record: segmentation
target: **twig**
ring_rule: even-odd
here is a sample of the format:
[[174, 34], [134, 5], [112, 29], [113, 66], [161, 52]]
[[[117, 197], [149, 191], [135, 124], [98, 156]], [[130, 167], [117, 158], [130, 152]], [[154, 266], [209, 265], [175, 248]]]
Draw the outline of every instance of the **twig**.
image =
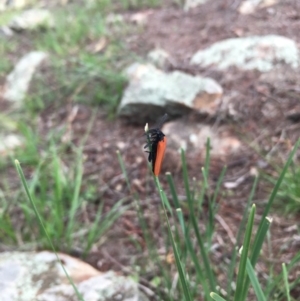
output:
[[224, 229], [227, 233], [233, 245], [237, 244], [236, 243], [236, 240], [233, 234], [233, 233], [228, 225], [225, 221], [220, 215], [216, 214], [215, 219], [216, 217], [216, 219]]

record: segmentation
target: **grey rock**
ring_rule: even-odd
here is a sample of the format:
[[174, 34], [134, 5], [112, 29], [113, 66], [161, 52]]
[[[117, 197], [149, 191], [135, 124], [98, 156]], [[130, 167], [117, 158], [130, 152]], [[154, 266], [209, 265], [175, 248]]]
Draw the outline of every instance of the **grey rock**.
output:
[[149, 20], [149, 17], [153, 14], [153, 10], [147, 9], [149, 10], [145, 10], [134, 13], [131, 16], [130, 14], [129, 20], [133, 23], [140, 26], [143, 26], [147, 24]]
[[43, 52], [38, 52], [34, 51], [29, 53], [22, 57], [15, 67], [13, 71], [7, 76], [3, 97], [7, 100], [19, 105], [20, 105], [26, 94], [28, 90], [31, 79], [36, 69], [40, 64], [47, 56], [47, 54]]
[[226, 157], [232, 154], [236, 154], [241, 148], [242, 144], [240, 140], [233, 136], [224, 128], [215, 128], [211, 126], [203, 124], [196, 124], [193, 122], [186, 122], [180, 120], [166, 123], [163, 128], [163, 132], [168, 138], [168, 147], [178, 151], [182, 148], [186, 150], [190, 153], [195, 153], [200, 154], [201, 157], [205, 157], [207, 139], [210, 138], [211, 151], [210, 152], [211, 156], [221, 159]]
[[278, 0], [245, 0], [247, 1], [243, 1], [239, 7], [239, 13], [245, 15], [249, 14], [253, 14], [257, 9], [261, 9], [262, 8], [271, 6], [278, 3], [280, 1]]
[[0, 34], [4, 35], [5, 36], [10, 37], [14, 35], [14, 31], [9, 27], [7, 26], [4, 26], [0, 27]]
[[3, 156], [7, 156], [15, 149], [22, 146], [23, 144], [23, 139], [21, 136], [13, 134], [10, 134], [6, 135], [0, 135], [0, 154], [3, 158]]
[[[46, 251], [38, 253], [30, 252], [25, 253], [17, 252], [8, 252], [0, 253], [0, 279], [1, 301], [30, 301], [34, 300], [39, 301], [73, 301], [78, 300], [73, 289], [65, 275], [61, 266], [57, 261], [54, 253]], [[73, 280], [77, 288], [82, 295], [85, 301], [106, 301], [110, 300], [131, 301], [139, 301], [144, 295], [139, 292], [137, 283], [130, 279], [116, 275], [114, 272], [101, 273], [82, 261], [71, 257], [65, 254], [58, 254], [60, 259], [64, 262], [65, 269]]]
[[21, 9], [31, 4], [33, 4], [37, 1], [35, 0], [0, 0], [0, 11], [4, 11], [8, 9]]
[[282, 36], [274, 35], [268, 35], [266, 36], [255, 36], [240, 38], [234, 38], [221, 41], [214, 44], [208, 48], [197, 52], [191, 59], [191, 63], [205, 67], [213, 65], [218, 69], [223, 70], [229, 67], [234, 66], [244, 70], [250, 70], [255, 69], [263, 72], [267, 72], [277, 67], [279, 67], [285, 64], [289, 65], [293, 68], [299, 68], [300, 64], [300, 54], [296, 43], [292, 40]]
[[209, 0], [186, 0], [185, 2], [184, 9], [185, 11], [189, 11], [189, 10], [194, 8], [198, 6], [207, 2]]
[[170, 61], [170, 55], [165, 50], [161, 49], [154, 49], [148, 53], [147, 58], [150, 63], [161, 69], [165, 68]]
[[151, 117], [165, 112], [172, 116], [181, 116], [188, 112], [193, 111], [203, 114], [216, 115], [223, 91], [221, 86], [217, 82], [210, 78], [206, 78], [198, 76], [193, 76], [177, 71], [170, 73], [166, 73], [156, 68], [150, 64], [139, 64], [137, 63], [130, 66], [126, 71], [129, 80], [129, 84], [124, 93], [119, 108], [118, 112], [120, 116], [132, 118], [132, 121], [139, 123], [144, 121], [147, 117], [149, 121]]
[[28, 30], [30, 31], [39, 29], [44, 28], [42, 29], [54, 28], [55, 21], [52, 15], [49, 10], [43, 9], [29, 9], [16, 16], [9, 22], [8, 26], [13, 29], [19, 31], [24, 30]]
[[184, 149], [188, 155], [190, 159], [193, 158], [193, 164], [203, 166], [206, 156], [206, 147], [207, 139], [210, 138], [210, 155], [213, 160], [213, 165], [218, 162], [223, 166], [227, 162], [231, 155], [239, 154], [243, 149], [243, 144], [237, 137], [233, 135], [228, 127], [224, 126], [219, 127], [215, 126], [211, 126], [184, 118], [165, 123], [161, 131], [167, 136], [167, 145], [166, 154], [167, 160], [164, 160], [161, 173], [170, 172], [174, 174], [180, 173], [182, 167], [181, 160], [181, 149]]
[[[108, 300], [133, 301], [139, 301], [139, 295], [137, 283], [132, 280], [128, 279], [124, 277], [118, 276], [113, 272], [107, 272], [107, 273], [97, 276], [90, 278], [87, 280], [83, 281], [77, 285], [78, 290], [82, 296], [85, 301], [104, 301]], [[48, 289], [38, 296], [37, 301], [55, 301], [59, 300], [63, 301], [76, 300], [76, 295], [72, 286], [70, 285], [62, 284]]]

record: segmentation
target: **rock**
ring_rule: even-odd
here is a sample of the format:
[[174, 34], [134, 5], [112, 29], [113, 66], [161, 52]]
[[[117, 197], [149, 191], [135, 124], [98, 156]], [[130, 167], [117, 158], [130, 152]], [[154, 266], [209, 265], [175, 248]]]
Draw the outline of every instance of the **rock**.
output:
[[[82, 296], [85, 301], [108, 301], [112, 300], [129, 301], [136, 301], [140, 300], [137, 283], [132, 280], [119, 276], [113, 272], [107, 272], [105, 274], [93, 277], [78, 284], [77, 283], [77, 287]], [[58, 300], [62, 301], [77, 300], [76, 295], [72, 286], [62, 284], [64, 285], [57, 285], [46, 290], [38, 296], [38, 301], [54, 301]]]
[[165, 159], [163, 163], [161, 173], [171, 172], [173, 174], [177, 174], [181, 172], [182, 164], [180, 152], [183, 148], [186, 152], [188, 165], [189, 165], [192, 171], [199, 168], [204, 165], [206, 154], [206, 147], [207, 139], [210, 138], [210, 147], [211, 145], [210, 155], [212, 160], [211, 168], [218, 170], [224, 166], [232, 156], [239, 155], [243, 149], [243, 144], [237, 137], [233, 136], [227, 128], [222, 126], [223, 127], [216, 128], [202, 123], [198, 123], [184, 120], [174, 120], [176, 121], [167, 122], [162, 128], [162, 132], [167, 136], [167, 147], [165, 155]]
[[[16, 252], [8, 252], [0, 253], [0, 275], [1, 301], [30, 301], [34, 300], [41, 301], [54, 301], [58, 300], [63, 301], [77, 300], [75, 293], [64, 273], [61, 265], [57, 262], [55, 254], [47, 251], [37, 253], [31, 252], [26, 253]], [[101, 273], [86, 263], [64, 254], [58, 254], [66, 269], [85, 301], [101, 301], [112, 300], [113, 297], [121, 301], [136, 301], [141, 300], [140, 297], [145, 297], [139, 292], [137, 283], [130, 279], [116, 275], [114, 272]]]
[[247, 0], [242, 2], [238, 9], [239, 13], [245, 15], [254, 13], [257, 9], [261, 9], [262, 8], [271, 6], [278, 3], [278, 0]]
[[220, 159], [224, 159], [228, 156], [236, 153], [241, 149], [242, 144], [237, 138], [230, 135], [226, 129], [221, 127], [222, 128], [214, 129], [213, 127], [203, 124], [197, 124], [190, 122], [178, 121], [174, 121], [165, 124], [162, 129], [163, 133], [168, 137], [168, 147], [178, 151], [182, 148], [189, 152], [195, 152], [199, 154], [204, 157], [206, 150], [206, 143], [208, 138], [210, 138], [211, 152], [210, 151], [211, 156]]
[[162, 49], [154, 49], [148, 53], [147, 58], [150, 63], [154, 65], [158, 68], [163, 69], [170, 63], [170, 57], [169, 53], [168, 53]]
[[121, 117], [130, 117], [135, 123], [144, 123], [145, 119], [149, 121], [157, 118], [157, 116], [167, 113], [171, 116], [181, 116], [188, 112], [192, 111], [212, 116], [216, 114], [222, 95], [223, 91], [221, 86], [211, 78], [206, 78], [198, 76], [193, 76], [177, 71], [170, 73], [166, 73], [156, 68], [150, 64], [139, 64], [137, 63], [130, 66], [126, 71], [129, 80], [129, 84], [124, 93], [119, 107], [118, 112]]
[[300, 64], [300, 54], [296, 43], [292, 40], [282, 36], [274, 35], [269, 35], [265, 36], [255, 36], [240, 38], [232, 38], [218, 42], [206, 49], [198, 51], [191, 59], [191, 64], [201, 65], [203, 67], [207, 67], [213, 65], [218, 69], [223, 70], [229, 67], [234, 66], [244, 70], [250, 70], [255, 69], [263, 72], [267, 72], [275, 68], [280, 67], [285, 64], [289, 65], [293, 68], [298, 68]]
[[16, 148], [21, 146], [22, 144], [23, 146], [23, 138], [17, 135], [13, 134], [8, 134], [10, 135], [2, 136], [2, 138], [0, 134], [0, 155], [2, 156], [6, 156], [12, 151]]
[[19, 31], [23, 30], [27, 30], [31, 31], [34, 30], [43, 29], [54, 28], [55, 21], [52, 15], [48, 10], [44, 9], [31, 9], [23, 12], [19, 15], [14, 17], [9, 23], [8, 26], [13, 29]]
[[146, 25], [148, 21], [150, 16], [153, 14], [153, 10], [143, 10], [145, 11], [140, 11], [135, 13], [130, 16], [129, 20], [137, 25], [142, 26]]
[[0, 0], [0, 11], [4, 11], [8, 9], [21, 9], [25, 7], [35, 3], [37, 1], [35, 0], [9, 0], [11, 1], [5, 0]]
[[7, 100], [15, 103], [20, 105], [27, 93], [31, 79], [35, 71], [38, 66], [47, 56], [47, 54], [43, 52], [30, 52], [21, 58], [17, 64], [14, 69], [7, 77], [3, 97]]
[[14, 35], [14, 31], [9, 27], [7, 26], [3, 26], [1, 27], [0, 28], [0, 34], [4, 36], [10, 37]]
[[189, 10], [198, 6], [207, 2], [209, 0], [186, 0], [185, 2], [184, 9], [185, 11], [189, 11]]

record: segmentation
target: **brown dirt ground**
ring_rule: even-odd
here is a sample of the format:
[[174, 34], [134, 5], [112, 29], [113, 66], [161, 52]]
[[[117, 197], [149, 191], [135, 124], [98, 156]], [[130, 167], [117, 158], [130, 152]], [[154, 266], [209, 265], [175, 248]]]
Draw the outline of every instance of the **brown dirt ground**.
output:
[[[223, 165], [229, 166], [225, 181], [233, 181], [245, 174], [245, 181], [234, 190], [223, 197], [218, 214], [225, 223], [217, 223], [217, 234], [214, 240], [219, 246], [212, 256], [214, 261], [222, 264], [231, 253], [232, 245], [229, 237], [236, 234], [236, 230], [241, 220], [241, 215], [254, 180], [249, 174], [249, 170], [254, 167], [258, 169], [267, 154], [272, 153], [271, 161], [281, 165], [299, 135], [300, 92], [299, 76], [296, 72], [287, 68], [282, 70], [285, 77], [281, 78], [273, 74], [266, 76], [254, 71], [242, 72], [234, 68], [222, 73], [213, 69], [203, 70], [188, 66], [187, 62], [193, 53], [218, 41], [226, 38], [251, 35], [278, 34], [291, 38], [300, 44], [300, 4], [296, 1], [284, 1], [270, 9], [261, 9], [255, 15], [243, 16], [238, 14], [236, 10], [239, 1], [209, 1], [208, 3], [187, 13], [171, 5], [156, 10], [146, 11], [151, 15], [142, 34], [128, 36], [126, 39], [129, 49], [143, 56], [150, 50], [156, 47], [160, 47], [168, 51], [173, 59], [170, 69], [178, 69], [195, 74], [207, 75], [216, 79], [223, 86], [225, 95], [230, 95], [234, 90], [238, 95], [232, 99], [236, 113], [232, 116], [221, 116], [221, 123], [227, 125], [229, 130], [244, 141], [243, 152], [233, 157], [228, 157], [226, 161], [216, 158], [212, 161], [211, 174], [212, 185], [218, 176]], [[135, 127], [121, 120], [107, 121], [103, 112], [98, 112], [95, 123], [85, 146], [85, 174], [93, 177], [100, 193], [107, 202], [108, 207], [121, 198], [129, 195], [115, 153], [118, 148], [124, 159], [128, 174], [133, 186], [133, 191], [138, 193], [143, 210], [159, 246], [163, 247], [163, 241], [159, 232], [160, 224], [157, 215], [160, 202], [147, 168], [145, 155], [142, 148], [144, 141], [142, 127]], [[126, 213], [110, 232], [108, 240], [90, 254], [88, 261], [102, 270], [113, 269], [123, 272], [134, 263], [142, 262], [147, 255], [143, 235], [137, 219], [136, 212], [132, 209]], [[299, 249], [299, 240], [294, 242], [292, 236], [297, 234], [297, 227], [299, 215], [287, 218], [275, 212], [271, 231], [273, 250], [272, 257], [266, 250], [262, 255], [262, 259], [258, 267], [262, 276], [266, 270], [266, 266], [273, 262], [278, 270], [282, 261], [288, 262]], [[72, 132], [72, 141], [76, 143], [84, 133], [92, 114], [92, 109], [80, 106], [70, 125]], [[169, 151], [166, 156], [164, 171], [171, 171], [174, 176], [180, 197], [184, 195], [178, 156]], [[56, 111], [45, 111], [42, 117], [42, 127], [44, 132], [49, 119], [56, 119], [58, 125], [67, 121], [74, 107], [70, 106], [61, 110], [60, 119]], [[203, 161], [201, 157], [187, 154], [190, 176], [199, 179]], [[260, 183], [254, 200], [258, 207], [258, 217], [269, 193], [265, 183]], [[128, 238], [133, 236], [145, 251], [142, 255]], [[262, 113], [265, 108], [275, 113], [267, 116]], [[292, 110], [297, 111], [294, 119], [287, 113]], [[161, 176], [162, 185], [167, 189], [165, 178]], [[222, 284], [223, 276], [220, 267], [219, 278]], [[150, 281], [153, 274], [144, 277]], [[127, 18], [132, 13], [125, 12]], [[196, 121], [194, 117], [185, 117]], [[254, 151], [251, 144], [259, 151]]]
[[[211, 175], [213, 184], [225, 162], [228, 167], [226, 180], [233, 181], [242, 175], [246, 175], [245, 181], [235, 190], [222, 199], [218, 215], [223, 218], [225, 226], [217, 223], [217, 234], [214, 240], [219, 246], [212, 256], [214, 261], [221, 263], [230, 255], [232, 244], [230, 240], [231, 230], [234, 235], [254, 179], [248, 174], [251, 167], [258, 167], [265, 155], [272, 151], [272, 160], [279, 164], [283, 162], [299, 134], [300, 127], [297, 118], [293, 121], [287, 117], [287, 113], [293, 109], [300, 113], [299, 101], [300, 97], [299, 75], [292, 70], [281, 70], [287, 76], [283, 79], [272, 75], [263, 77], [255, 71], [241, 72], [233, 68], [223, 73], [212, 69], [203, 70], [188, 66], [187, 62], [194, 52], [222, 39], [240, 36], [270, 34], [279, 34], [293, 39], [300, 44], [300, 6], [298, 1], [284, 1], [270, 9], [262, 9], [254, 15], [242, 16], [236, 12], [237, 1], [209, 1], [208, 3], [187, 13], [173, 6], [150, 11], [151, 18], [147, 23], [142, 34], [127, 37], [128, 48], [143, 56], [150, 50], [156, 47], [160, 47], [168, 51], [173, 59], [171, 69], [180, 69], [193, 74], [202, 74], [213, 77], [223, 86], [225, 95], [237, 91], [237, 96], [233, 100], [236, 115], [222, 118], [221, 123], [226, 124], [235, 135], [244, 138], [244, 152], [237, 156], [228, 158], [226, 162], [216, 159], [212, 161]], [[138, 193], [150, 227], [161, 248], [163, 241], [159, 232], [160, 224], [157, 215], [160, 202], [148, 171], [142, 147], [144, 142], [142, 127], [135, 127], [121, 120], [107, 121], [104, 113], [98, 112], [95, 123], [89, 136], [85, 148], [85, 175], [94, 176], [99, 192], [109, 205], [129, 194], [117, 160], [115, 152], [119, 149], [124, 159], [129, 177], [132, 181], [133, 191]], [[125, 214], [111, 232], [108, 240], [90, 254], [88, 261], [102, 270], [113, 269], [124, 272], [125, 268], [136, 262], [142, 262], [147, 254], [144, 240], [134, 208]], [[296, 234], [297, 217], [287, 218], [274, 212], [271, 232], [273, 248], [272, 257], [267, 251], [262, 254], [262, 261], [276, 263], [277, 270], [283, 261], [288, 262], [299, 249], [299, 241], [293, 241], [292, 236]], [[72, 140], [76, 143], [84, 133], [92, 113], [91, 109], [79, 105], [77, 114], [70, 124], [73, 136]], [[166, 170], [171, 171], [174, 176], [180, 195], [184, 196], [183, 184], [178, 166], [178, 157], [172, 158], [172, 153], [166, 156]], [[42, 116], [43, 131], [49, 119], [53, 117], [60, 124], [68, 119], [74, 107], [63, 108], [59, 119], [57, 112], [46, 111]], [[202, 158], [188, 156], [189, 176], [199, 178], [199, 172], [203, 162]], [[265, 184], [260, 184], [255, 199], [260, 214], [268, 193]], [[134, 237], [140, 244], [145, 253], [140, 253], [128, 237]], [[276, 112], [266, 117], [262, 112], [264, 105]], [[265, 264], [260, 263], [259, 271], [262, 276], [267, 268]], [[249, 147], [250, 142], [257, 148], [258, 152]], [[163, 186], [167, 188], [165, 178], [161, 176]], [[219, 280], [224, 280], [220, 269]], [[147, 281], [154, 275], [149, 274]]]
[[[230, 256], [232, 247], [231, 234], [235, 235], [253, 182], [249, 170], [253, 167], [258, 169], [267, 154], [271, 152], [271, 161], [279, 165], [283, 163], [294, 143], [299, 136], [299, 116], [292, 120], [287, 113], [293, 109], [300, 115], [300, 93], [299, 74], [287, 68], [282, 71], [286, 76], [282, 79], [273, 74], [268, 77], [254, 71], [242, 72], [234, 68], [222, 73], [213, 69], [203, 70], [188, 66], [187, 62], [193, 53], [225, 38], [250, 35], [279, 34], [295, 40], [300, 46], [300, 1], [285, 0], [269, 9], [261, 9], [255, 15], [243, 16], [238, 14], [236, 9], [240, 1], [226, 0], [222, 1], [211, 1], [189, 12], [185, 12], [174, 5], [167, 5], [162, 8], [151, 10], [151, 16], [142, 33], [126, 37], [127, 45], [129, 49], [143, 56], [155, 47], [160, 47], [168, 51], [174, 59], [170, 68], [213, 77], [223, 86], [225, 95], [229, 95], [234, 91], [238, 93], [232, 100], [236, 114], [232, 116], [222, 116], [221, 123], [227, 125], [229, 130], [244, 141], [243, 152], [233, 157], [227, 157], [226, 161], [215, 158], [212, 163], [211, 180], [213, 186], [222, 168], [226, 163], [228, 170], [225, 181], [233, 181], [245, 174], [245, 181], [236, 189], [230, 192], [224, 191], [218, 215], [223, 221], [216, 224], [217, 234], [213, 241], [219, 246], [212, 255], [214, 261], [220, 263], [219, 278], [222, 284], [224, 280], [222, 265]], [[129, 196], [128, 204], [134, 199], [128, 190], [117, 159], [116, 150], [119, 149], [124, 160], [134, 193], [138, 193], [142, 208], [159, 247], [163, 248], [163, 243], [158, 216], [160, 201], [147, 167], [146, 156], [143, 150], [144, 140], [142, 127], [137, 127], [121, 120], [107, 121], [105, 112], [100, 109], [96, 114], [95, 122], [84, 147], [85, 161], [85, 175], [92, 178], [102, 199], [106, 202], [107, 209], [120, 199]], [[108, 234], [109, 239], [100, 246], [94, 248], [87, 260], [102, 271], [114, 269], [123, 273], [130, 267], [143, 261], [148, 256], [145, 247], [145, 243], [135, 210], [131, 208], [118, 222]], [[273, 251], [271, 255], [265, 250], [259, 265], [259, 273], [264, 279], [267, 263], [276, 263], [276, 269], [280, 268], [281, 262], [288, 262], [300, 247], [300, 241], [292, 239], [298, 234], [295, 225], [299, 224], [299, 216], [286, 217], [275, 212], [271, 232]], [[68, 123], [70, 140], [76, 144], [85, 133], [95, 109], [71, 103], [57, 111], [50, 107], [42, 113], [40, 121], [41, 132], [44, 133]], [[178, 158], [168, 151], [165, 160], [165, 171], [172, 171], [180, 196], [184, 196], [183, 186]], [[200, 169], [203, 164], [202, 158], [187, 154], [190, 177], [200, 178]], [[258, 218], [261, 213], [269, 192], [265, 183], [260, 183], [254, 200], [258, 207]], [[266, 117], [262, 112], [266, 106], [276, 112]], [[142, 254], [132, 242], [131, 237], [139, 242]], [[168, 191], [164, 174], [160, 177], [164, 188]], [[145, 281], [151, 281], [153, 274], [144, 275]], [[135, 12], [125, 12], [126, 17]], [[74, 254], [80, 255], [80, 251], [74, 250]], [[250, 147], [251, 142], [258, 151]], [[269, 171], [274, 173], [273, 169], [266, 167]], [[293, 294], [300, 296], [299, 290]], [[195, 120], [192, 115], [188, 119]]]

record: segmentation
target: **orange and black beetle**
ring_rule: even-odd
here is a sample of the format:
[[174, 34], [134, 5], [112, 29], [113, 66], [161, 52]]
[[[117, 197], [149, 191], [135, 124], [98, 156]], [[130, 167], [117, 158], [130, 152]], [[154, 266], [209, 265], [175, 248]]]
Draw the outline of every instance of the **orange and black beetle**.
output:
[[166, 148], [166, 145], [167, 139], [163, 132], [160, 129], [163, 123], [164, 123], [168, 116], [166, 113], [158, 122], [158, 126], [152, 129], [150, 129], [145, 133], [147, 137], [147, 144], [143, 147], [145, 148], [149, 147], [149, 151], [148, 161], [152, 163], [152, 170], [155, 176], [158, 176], [160, 172], [162, 165]]

